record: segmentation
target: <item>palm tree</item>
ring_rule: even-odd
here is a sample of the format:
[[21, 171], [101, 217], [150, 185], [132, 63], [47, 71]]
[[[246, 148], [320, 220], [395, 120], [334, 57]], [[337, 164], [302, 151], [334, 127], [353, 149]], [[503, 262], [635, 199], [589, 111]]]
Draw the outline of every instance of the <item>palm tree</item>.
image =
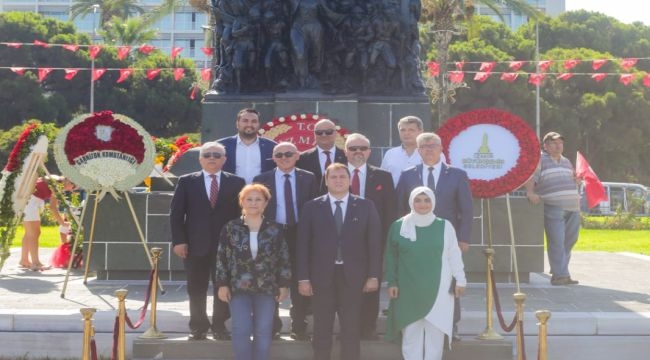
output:
[[138, 4], [138, 0], [75, 0], [75, 2], [70, 8], [70, 17], [72, 21], [79, 16], [84, 17], [94, 12], [95, 7], [98, 6], [100, 14], [100, 20], [99, 25], [103, 28], [105, 24], [111, 20], [114, 16], [125, 19], [135, 14], [142, 14], [146, 11]]
[[463, 24], [470, 24], [475, 11], [474, 2], [483, 4], [494, 11], [500, 18], [502, 8], [508, 7], [514, 11], [527, 15], [532, 18], [539, 18], [539, 11], [525, 0], [422, 0], [422, 16], [419, 20], [424, 23], [427, 32], [431, 34], [437, 50], [436, 61], [439, 65], [439, 75], [437, 81], [438, 101], [438, 127], [449, 117], [450, 109], [448, 86], [446, 79], [449, 46], [453, 35], [461, 32]]
[[143, 44], [156, 37], [157, 31], [149, 28], [149, 25], [140, 17], [124, 19], [113, 17], [110, 21], [106, 23], [103, 29], [99, 31], [100, 36], [103, 38], [105, 43], [113, 45], [130, 45]]

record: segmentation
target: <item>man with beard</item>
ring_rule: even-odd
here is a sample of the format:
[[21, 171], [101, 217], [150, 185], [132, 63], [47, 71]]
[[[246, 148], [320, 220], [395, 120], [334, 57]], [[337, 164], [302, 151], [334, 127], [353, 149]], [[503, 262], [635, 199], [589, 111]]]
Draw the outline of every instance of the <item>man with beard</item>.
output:
[[272, 157], [273, 152], [273, 148], [277, 145], [274, 141], [264, 138], [258, 136], [258, 131], [260, 127], [260, 115], [257, 110], [250, 108], [243, 108], [237, 115], [236, 124], [237, 134], [232, 136], [223, 138], [218, 140], [226, 149], [227, 158], [222, 170], [238, 175], [245, 179], [246, 183], [250, 184], [254, 177], [275, 167]]

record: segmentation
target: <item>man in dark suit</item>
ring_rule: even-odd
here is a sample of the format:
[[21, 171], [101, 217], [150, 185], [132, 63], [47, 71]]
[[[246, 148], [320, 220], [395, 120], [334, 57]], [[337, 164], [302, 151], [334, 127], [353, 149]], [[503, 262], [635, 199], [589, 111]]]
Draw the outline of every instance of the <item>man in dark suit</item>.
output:
[[246, 183], [251, 183], [254, 177], [259, 174], [270, 170], [275, 166], [272, 159], [272, 155], [273, 149], [276, 144], [274, 141], [258, 136], [258, 131], [260, 127], [260, 115], [257, 110], [250, 108], [246, 108], [239, 111], [237, 115], [236, 124], [237, 134], [232, 136], [223, 138], [218, 140], [225, 148], [228, 156], [224, 165], [223, 170], [237, 175], [245, 179]]
[[326, 168], [333, 162], [346, 164], [347, 161], [343, 150], [335, 146], [335, 142], [337, 137], [336, 125], [329, 119], [322, 119], [316, 123], [314, 129], [315, 147], [302, 152], [296, 166], [300, 168], [311, 172], [315, 175], [319, 185], [319, 195], [325, 194], [327, 191], [325, 184], [322, 178]]
[[[210, 327], [215, 339], [227, 340], [231, 338], [223, 323], [230, 317], [228, 305], [217, 298], [214, 283], [216, 256], [221, 228], [227, 222], [239, 216], [238, 194], [245, 184], [243, 179], [221, 170], [226, 159], [224, 146], [216, 142], [206, 142], [200, 149], [199, 160], [202, 171], [188, 174], [180, 177], [171, 202], [170, 212], [173, 252], [183, 259], [187, 280], [187, 288], [190, 306], [189, 340], [204, 340]], [[206, 310], [208, 284], [212, 277], [214, 290], [213, 319], [211, 326]]]
[[[299, 153], [296, 146], [289, 142], [282, 142], [275, 146], [273, 153], [273, 159], [276, 164], [276, 168], [255, 177], [253, 182], [264, 184], [272, 193], [264, 215], [268, 218], [284, 225], [285, 237], [288, 244], [292, 269], [292, 274], [295, 274], [296, 258], [296, 232], [303, 204], [317, 196], [318, 186], [314, 175], [307, 171], [295, 167], [296, 162], [299, 157]], [[291, 308], [290, 313], [292, 321], [291, 339], [305, 341], [309, 339], [307, 334], [306, 309], [308, 305], [308, 299], [298, 293], [297, 282], [293, 281], [290, 288], [291, 294]], [[276, 308], [275, 333], [279, 332], [282, 323], [279, 318], [278, 310]]]
[[[366, 163], [371, 153], [369, 138], [361, 134], [355, 133], [346, 136], [345, 151], [348, 163], [348, 168], [351, 174], [351, 182], [350, 193], [371, 200], [374, 204], [379, 214], [381, 224], [382, 256], [387, 234], [391, 224], [396, 218], [396, 196], [391, 174], [387, 171]], [[364, 293], [361, 314], [361, 338], [365, 340], [373, 340], [378, 338], [376, 332], [376, 322], [379, 311], [379, 292]]]
[[[421, 133], [416, 139], [418, 150], [422, 158], [423, 163], [404, 170], [401, 175], [396, 189], [397, 193], [398, 209], [399, 216], [403, 216], [409, 212], [408, 200], [411, 190], [419, 186], [427, 186], [434, 191], [436, 198], [436, 204], [434, 210], [436, 216], [449, 220], [453, 225], [456, 232], [460, 249], [464, 252], [468, 251], [471, 240], [471, 235], [473, 216], [473, 207], [471, 191], [467, 174], [464, 170], [447, 165], [441, 160], [442, 146], [440, 137], [434, 133]], [[457, 324], [460, 320], [460, 309], [459, 298], [455, 298], [453, 340], [458, 341]]]
[[338, 314], [340, 328], [341, 360], [357, 360], [362, 358], [360, 354], [360, 313], [363, 293], [377, 291], [379, 286], [378, 280], [381, 272], [381, 227], [378, 214], [372, 201], [349, 194], [350, 175], [346, 165], [335, 163], [326, 168], [325, 179], [328, 193], [304, 204], [298, 227], [297, 260], [297, 277], [299, 284], [299, 291], [303, 296], [312, 296], [312, 306], [314, 317], [314, 335], [312, 343], [315, 360], [327, 360], [331, 359], [332, 335], [335, 315]]

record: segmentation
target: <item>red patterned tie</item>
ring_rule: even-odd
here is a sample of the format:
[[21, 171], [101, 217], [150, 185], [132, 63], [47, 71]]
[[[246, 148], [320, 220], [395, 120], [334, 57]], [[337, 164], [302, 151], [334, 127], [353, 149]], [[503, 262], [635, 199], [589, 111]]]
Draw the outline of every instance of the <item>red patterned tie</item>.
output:
[[354, 171], [351, 183], [351, 193], [355, 195], [360, 196], [360, 186], [359, 169], [354, 169]]
[[211, 178], [210, 195], [209, 201], [210, 200], [211, 207], [214, 208], [216, 205], [218, 190], [218, 183], [216, 179], [216, 174], [212, 174], [208, 176], [212, 177]]

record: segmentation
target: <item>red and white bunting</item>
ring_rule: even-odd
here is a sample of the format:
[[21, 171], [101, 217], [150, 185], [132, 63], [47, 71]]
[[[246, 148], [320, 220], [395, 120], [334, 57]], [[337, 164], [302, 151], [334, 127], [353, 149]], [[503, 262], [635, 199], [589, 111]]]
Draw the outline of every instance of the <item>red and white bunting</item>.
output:
[[191, 90], [189, 97], [191, 100], [195, 100], [196, 99], [196, 95], [198, 91], [198, 85], [194, 85]]
[[575, 75], [572, 73], [561, 73], [559, 74], [555, 77], [559, 80], [567, 81], [568, 80]]
[[170, 52], [170, 58], [173, 59], [175, 58], [182, 52], [183, 48], [181, 47], [173, 47]]
[[477, 72], [475, 75], [474, 80], [483, 83], [489, 78], [490, 74], [490, 72]]
[[161, 69], [151, 69], [146, 71], [146, 78], [149, 80], [153, 80], [157, 77], [158, 77], [161, 71]]
[[139, 52], [146, 55], [150, 54], [151, 52], [155, 50], [155, 47], [147, 44], [142, 44], [138, 49]]
[[591, 75], [591, 78], [598, 82], [602, 81], [607, 75], [606, 73], [595, 73]]
[[88, 47], [88, 49], [89, 57], [94, 60], [100, 52], [102, 48], [98, 45], [92, 45]]
[[552, 63], [552, 61], [550, 60], [542, 60], [544, 61], [539, 61], [538, 66], [540, 70], [540, 71], [545, 72], [548, 70]]
[[522, 67], [526, 62], [524, 61], [510, 61], [508, 66], [510, 70], [515, 71], [517, 71], [521, 69]]
[[605, 64], [609, 61], [605, 59], [597, 59], [592, 61], [592, 68], [594, 71], [599, 69]]
[[118, 59], [120, 60], [124, 60], [129, 53], [131, 49], [131, 47], [129, 46], [119, 46], [118, 48], [117, 46], [118, 54]]
[[451, 83], [462, 83], [464, 79], [464, 72], [460, 71], [452, 71], [448, 72], [448, 78]]
[[51, 68], [39, 68], [38, 71], [38, 81], [41, 82], [45, 80], [45, 79], [53, 69]]
[[25, 68], [21, 67], [20, 67], [11, 67], [10, 70], [15, 73], [22, 76], [23, 74], [24, 76]]
[[428, 61], [427, 64], [428, 72], [429, 76], [434, 77], [439, 75], [439, 65], [437, 62], [433, 61]]
[[496, 65], [496, 63], [494, 62], [482, 62], [479, 69], [480, 72], [487, 72], [487, 73], [491, 72]]
[[179, 81], [184, 77], [185, 73], [185, 69], [183, 68], [175, 68], [173, 69], [174, 79], [175, 81]]
[[636, 65], [638, 59], [636, 58], [626, 58], [621, 60], [621, 66], [627, 71], [628, 71], [633, 67]]
[[201, 70], [201, 78], [205, 81], [209, 81], [212, 79], [212, 75], [211, 70], [210, 68], [206, 68]]
[[119, 69], [120, 75], [120, 76], [116, 82], [116, 83], [120, 83], [125, 81], [126, 80], [133, 74], [133, 70], [131, 69]]
[[64, 78], [67, 80], [72, 80], [77, 74], [79, 70], [80, 69], [64, 69], [65, 73], [65, 74]]
[[209, 47], [202, 47], [201, 49], [203, 53], [207, 56], [212, 56], [214, 52], [214, 49]]
[[535, 85], [540, 85], [543, 81], [546, 75], [547, 74], [541, 73], [531, 73], [529, 77], [529, 83]]
[[35, 41], [33, 42], [34, 46], [36, 46], [46, 48], [50, 47], [49, 46], [49, 44], [45, 42], [37, 40], [33, 40]]
[[515, 72], [510, 72], [512, 73], [502, 73], [501, 77], [499, 78], [502, 80], [511, 83], [515, 81], [518, 77], [519, 74]]
[[94, 82], [101, 78], [107, 70], [108, 69], [102, 68], [97, 68], [93, 70], [92, 71], [92, 81]]
[[563, 65], [565, 70], [570, 70], [572, 69], [581, 62], [580, 60], [576, 59], [568, 59], [570, 60], [565, 60], [564, 65]]

